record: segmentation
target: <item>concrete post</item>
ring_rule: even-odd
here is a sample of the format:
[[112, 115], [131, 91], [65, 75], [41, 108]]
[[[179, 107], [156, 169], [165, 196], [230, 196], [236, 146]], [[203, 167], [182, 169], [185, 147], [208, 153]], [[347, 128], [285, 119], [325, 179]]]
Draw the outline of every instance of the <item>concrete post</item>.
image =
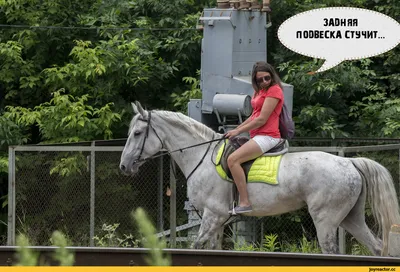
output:
[[[346, 234], [345, 230], [341, 227], [339, 227], [338, 235], [339, 243], [339, 250], [340, 254], [346, 254]], [[342, 148], [338, 153], [338, 156], [345, 157], [345, 154]]]
[[8, 222], [7, 229], [8, 227], [7, 238], [7, 246], [15, 246], [15, 239], [16, 239], [15, 235], [16, 231], [15, 232], [16, 206], [16, 196], [15, 198], [16, 192], [16, 178], [15, 155], [15, 151], [14, 147], [10, 146], [8, 156], [8, 176], [9, 174], [8, 181]]
[[395, 224], [391, 226], [391, 229], [389, 233], [389, 241], [388, 239], [389, 247], [388, 252], [389, 256], [394, 257], [400, 257], [400, 224]]
[[172, 248], [176, 248], [176, 196], [176, 180], [175, 176], [176, 170], [176, 162], [171, 158], [171, 162], [170, 160], [171, 165], [170, 170], [170, 188], [171, 192], [170, 201], [170, 247]]
[[[90, 242], [89, 244], [92, 248], [94, 245], [94, 239], [95, 219], [95, 179], [95, 151], [93, 150], [91, 151], [90, 160], [90, 234]], [[91, 142], [91, 147], [95, 147], [95, 141]]]
[[255, 220], [252, 219], [254, 218], [246, 218], [247, 220], [237, 222], [233, 224], [233, 238], [235, 242], [238, 247], [242, 247], [252, 243], [256, 241], [256, 239]]

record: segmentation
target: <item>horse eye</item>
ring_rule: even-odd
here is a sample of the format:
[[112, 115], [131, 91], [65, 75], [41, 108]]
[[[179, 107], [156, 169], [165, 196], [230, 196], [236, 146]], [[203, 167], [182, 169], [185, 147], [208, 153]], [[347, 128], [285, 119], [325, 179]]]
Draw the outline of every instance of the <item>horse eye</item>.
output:
[[142, 133], [138, 131], [137, 131], [135, 133], [134, 131], [134, 136], [138, 136]]

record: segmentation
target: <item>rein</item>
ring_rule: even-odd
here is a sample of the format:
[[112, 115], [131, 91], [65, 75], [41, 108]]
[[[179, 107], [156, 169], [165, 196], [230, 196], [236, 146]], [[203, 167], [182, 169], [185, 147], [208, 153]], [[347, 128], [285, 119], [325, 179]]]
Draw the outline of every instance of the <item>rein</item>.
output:
[[150, 123], [151, 119], [151, 112], [150, 110], [147, 120], [143, 120], [147, 122], [147, 125], [145, 137], [145, 138], [143, 142], [139, 157], [134, 163], [142, 162], [159, 157], [172, 154], [172, 153], [180, 151], [181, 153], [184, 150], [195, 147], [200, 146], [205, 144], [209, 144], [209, 145], [201, 160], [188, 176], [186, 179], [188, 180], [195, 171], [200, 166], [208, 152], [211, 146], [211, 142], [221, 141], [226, 138], [225, 136], [221, 138], [215, 139], [214, 140], [214, 135], [212, 140], [193, 145], [182, 148], [177, 149], [172, 151], [168, 151], [160, 154], [151, 156], [146, 158], [141, 158], [145, 145], [146, 141], [148, 137], [149, 129], [152, 128], [162, 145], [162, 148], [164, 148], [164, 144], [155, 129]]
[[[177, 149], [172, 151], [168, 151], [160, 154], [151, 156], [146, 158], [141, 158], [145, 145], [148, 135], [150, 127], [152, 128], [162, 145], [162, 149], [164, 147], [164, 143], [163, 142], [157, 133], [154, 127], [150, 124], [151, 118], [151, 112], [149, 112], [149, 114], [148, 119], [143, 121], [147, 121], [147, 125], [145, 138], [143, 142], [139, 157], [134, 163], [142, 162], [159, 157], [172, 154], [172, 153], [180, 151], [181, 153], [184, 150], [203, 145], [208, 144], [209, 144], [206, 151], [199, 162], [196, 166], [190, 173], [187, 177], [186, 180], [187, 181], [202, 163], [203, 161], [210, 149], [211, 145], [212, 142], [221, 141], [227, 138], [224, 136], [220, 138], [216, 139], [214, 139], [214, 135], [212, 140], [193, 145], [182, 148]], [[201, 220], [202, 218], [199, 212], [194, 206], [192, 203], [191, 207], [192, 206], [199, 217]], [[223, 225], [227, 224], [230, 219], [231, 219], [232, 215], [230, 215], [228, 219], [221, 225]], [[172, 166], [173, 173], [176, 179], [176, 170], [174, 166]], [[212, 158], [211, 156], [211, 160], [212, 162]], [[213, 164], [215, 164], [214, 161]]]
[[[215, 139], [197, 144], [189, 146], [182, 148], [177, 149], [172, 151], [168, 151], [157, 155], [155, 155], [145, 158], [140, 159], [135, 161], [136, 162], [140, 162], [145, 161], [156, 158], [162, 156], [171, 154], [178, 151], [183, 152], [183, 150], [189, 149], [195, 147], [210, 143], [222, 140], [226, 138], [224, 137], [216, 139]], [[161, 143], [163, 142], [160, 139]], [[209, 149], [208, 147], [208, 149], [207, 152]], [[154, 131], [154, 128], [153, 129]], [[143, 146], [144, 148], [144, 145]]]

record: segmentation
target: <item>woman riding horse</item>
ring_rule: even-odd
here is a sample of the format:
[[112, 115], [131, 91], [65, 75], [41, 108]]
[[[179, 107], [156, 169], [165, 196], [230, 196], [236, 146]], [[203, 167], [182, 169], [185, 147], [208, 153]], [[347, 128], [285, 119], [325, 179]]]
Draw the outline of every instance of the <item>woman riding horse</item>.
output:
[[254, 89], [254, 93], [251, 102], [253, 110], [252, 115], [244, 122], [234, 129], [226, 133], [226, 137], [231, 138], [245, 132], [249, 132], [251, 139], [231, 154], [228, 158], [228, 165], [235, 183], [239, 192], [240, 198], [239, 205], [229, 212], [235, 214], [247, 213], [253, 211], [248, 196], [245, 174], [241, 164], [245, 162], [256, 158], [268, 151], [279, 143], [280, 136], [279, 125], [279, 116], [281, 112], [284, 101], [283, 90], [279, 77], [274, 68], [266, 62], [261, 61], [254, 64], [252, 74], [252, 85]]

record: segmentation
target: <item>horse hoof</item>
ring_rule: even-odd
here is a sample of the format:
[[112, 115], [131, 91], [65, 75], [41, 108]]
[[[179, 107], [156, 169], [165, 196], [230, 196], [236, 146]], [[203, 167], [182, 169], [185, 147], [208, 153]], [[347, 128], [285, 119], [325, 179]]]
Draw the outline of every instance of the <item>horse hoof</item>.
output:
[[195, 249], [200, 249], [201, 247], [201, 245], [197, 242], [195, 242], [192, 248]]

